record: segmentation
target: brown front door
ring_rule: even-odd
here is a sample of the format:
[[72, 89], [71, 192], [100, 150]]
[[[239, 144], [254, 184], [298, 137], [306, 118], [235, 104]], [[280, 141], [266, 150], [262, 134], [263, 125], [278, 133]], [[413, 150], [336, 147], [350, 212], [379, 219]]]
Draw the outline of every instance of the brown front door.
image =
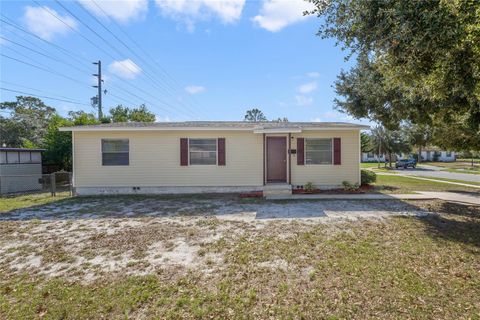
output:
[[267, 137], [267, 177], [267, 182], [286, 182], [287, 172], [287, 164], [286, 141], [286, 137]]

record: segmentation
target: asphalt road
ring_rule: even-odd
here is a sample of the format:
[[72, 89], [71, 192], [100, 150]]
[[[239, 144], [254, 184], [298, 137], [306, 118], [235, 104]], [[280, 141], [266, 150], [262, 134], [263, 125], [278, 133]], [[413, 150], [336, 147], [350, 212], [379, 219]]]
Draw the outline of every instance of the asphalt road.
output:
[[419, 165], [421, 166], [414, 169], [413, 168], [403, 169], [397, 169], [397, 173], [398, 172], [405, 175], [413, 175], [432, 178], [439, 178], [459, 180], [474, 182], [480, 183], [480, 175], [472, 174], [454, 173], [452, 172], [442, 171], [441, 168], [429, 165]]

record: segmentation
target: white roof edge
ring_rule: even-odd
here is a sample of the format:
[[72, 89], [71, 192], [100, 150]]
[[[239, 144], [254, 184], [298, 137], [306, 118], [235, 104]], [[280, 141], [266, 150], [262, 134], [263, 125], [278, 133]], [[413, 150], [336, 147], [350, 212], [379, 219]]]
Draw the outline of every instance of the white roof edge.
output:
[[299, 133], [306, 130], [311, 131], [329, 131], [352, 130], [358, 130], [369, 129], [369, 126], [363, 125], [351, 125], [353, 126], [335, 127], [315, 127], [293, 128], [246, 128], [224, 127], [84, 127], [80, 126], [70, 127], [60, 127], [58, 131], [69, 132], [67, 131], [78, 132], [113, 131], [252, 131], [255, 133]]
[[253, 133], [257, 134], [258, 133], [298, 133], [302, 132], [302, 129], [300, 128], [268, 128], [266, 129], [260, 128], [258, 129], [253, 129]]
[[252, 128], [238, 128], [226, 127], [222, 128], [218, 127], [87, 127], [83, 128], [80, 126], [78, 127], [63, 127], [59, 128], [59, 131], [112, 131], [252, 131]]

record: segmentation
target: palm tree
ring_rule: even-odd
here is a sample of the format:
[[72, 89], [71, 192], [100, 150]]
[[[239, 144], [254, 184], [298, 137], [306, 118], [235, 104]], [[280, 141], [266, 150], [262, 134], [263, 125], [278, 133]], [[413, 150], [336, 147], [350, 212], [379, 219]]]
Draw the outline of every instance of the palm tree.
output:
[[[392, 131], [385, 128], [381, 126], [376, 126], [371, 130], [372, 134], [372, 144], [375, 151], [378, 151], [378, 155], [384, 154], [388, 154], [390, 169], [392, 166], [392, 159], [394, 154], [410, 151], [410, 147], [404, 136], [401, 131]], [[380, 161], [378, 165], [380, 168]]]

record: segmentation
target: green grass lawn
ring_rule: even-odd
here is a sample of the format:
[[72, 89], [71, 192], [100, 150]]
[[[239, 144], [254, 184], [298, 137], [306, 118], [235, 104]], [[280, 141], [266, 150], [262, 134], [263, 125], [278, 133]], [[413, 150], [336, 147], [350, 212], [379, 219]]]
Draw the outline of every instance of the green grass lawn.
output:
[[456, 161], [454, 162], [423, 162], [419, 165], [425, 164], [426, 165], [430, 165], [444, 168], [445, 170], [446, 171], [456, 173], [479, 174], [480, 174], [480, 165], [478, 162], [474, 164], [474, 166], [471, 165], [471, 162]]
[[[131, 319], [140, 318], [177, 319], [407, 319], [478, 319], [480, 314], [480, 279], [478, 271], [480, 260], [480, 212], [478, 208], [436, 201], [410, 202], [412, 209], [424, 209], [442, 213], [422, 218], [398, 217], [383, 221], [363, 221], [328, 224], [305, 224], [299, 221], [269, 223], [260, 229], [248, 224], [232, 223], [214, 219], [200, 220], [189, 232], [193, 236], [206, 230], [216, 230], [220, 236], [201, 245], [202, 256], [223, 257], [217, 264], [213, 262], [204, 267], [194, 267], [187, 271], [180, 267], [170, 267], [166, 264], [147, 274], [139, 275], [98, 270], [102, 275], [98, 280], [87, 282], [73, 280], [67, 276], [47, 277], [37, 273], [15, 273], [0, 263], [0, 319]], [[146, 239], [141, 235], [148, 231], [153, 235], [163, 234], [168, 238], [184, 223], [169, 228], [157, 222], [146, 229], [143, 225], [131, 226], [129, 236], [110, 243], [116, 234], [102, 234], [82, 239], [81, 244], [100, 250], [104, 244], [115, 248], [131, 243], [127, 248], [141, 246]], [[0, 222], [0, 240], [2, 244], [28, 238], [36, 227], [45, 228], [57, 222]], [[51, 233], [49, 241], [58, 241], [55, 246], [48, 247], [48, 261], [63, 263], [66, 269], [78, 267], [80, 273], [84, 267], [70, 265], [64, 254], [53, 254], [55, 249], [65, 244], [54, 237], [61, 237], [62, 233]], [[77, 228], [87, 228], [85, 222], [67, 221], [68, 234]], [[129, 268], [143, 268], [145, 262], [131, 262]], [[245, 231], [239, 235], [231, 231], [239, 228]], [[102, 220], [102, 224], [115, 223]]]
[[[472, 161], [472, 159], [467, 159], [459, 158], [458, 157], [457, 162], [466, 162], [471, 163]], [[474, 164], [475, 163], [479, 163], [480, 165], [480, 159], [473, 159]]]
[[[480, 189], [472, 188], [461, 186], [438, 182], [416, 179], [404, 176], [382, 175], [377, 175], [377, 181], [375, 184], [375, 191], [386, 193], [411, 193], [415, 191], [464, 191], [480, 193]], [[470, 182], [446, 179], [436, 179], [446, 181], [466, 183], [470, 183]], [[475, 182], [470, 184], [476, 184]]]
[[[384, 163], [382, 163], [380, 164], [380, 168], [378, 168], [378, 164], [376, 163], [361, 163], [361, 169], [370, 169], [376, 172], [388, 172], [393, 174], [394, 173], [398, 173], [394, 170], [395, 168], [396, 167], [390, 168], [387, 164], [387, 167], [385, 167]], [[393, 163], [392, 165], [394, 165]]]
[[420, 174], [419, 177], [430, 179], [438, 180], [442, 181], [451, 182], [461, 183], [473, 185], [477, 185], [480, 186], [480, 182], [469, 181], [453, 179], [442, 178], [430, 177], [422, 177]]
[[21, 195], [10, 196], [4, 197], [0, 197], [0, 213], [22, 208], [37, 206], [59, 201], [66, 199], [70, 197], [69, 192], [59, 192], [56, 197], [52, 197], [49, 193], [44, 193]]

